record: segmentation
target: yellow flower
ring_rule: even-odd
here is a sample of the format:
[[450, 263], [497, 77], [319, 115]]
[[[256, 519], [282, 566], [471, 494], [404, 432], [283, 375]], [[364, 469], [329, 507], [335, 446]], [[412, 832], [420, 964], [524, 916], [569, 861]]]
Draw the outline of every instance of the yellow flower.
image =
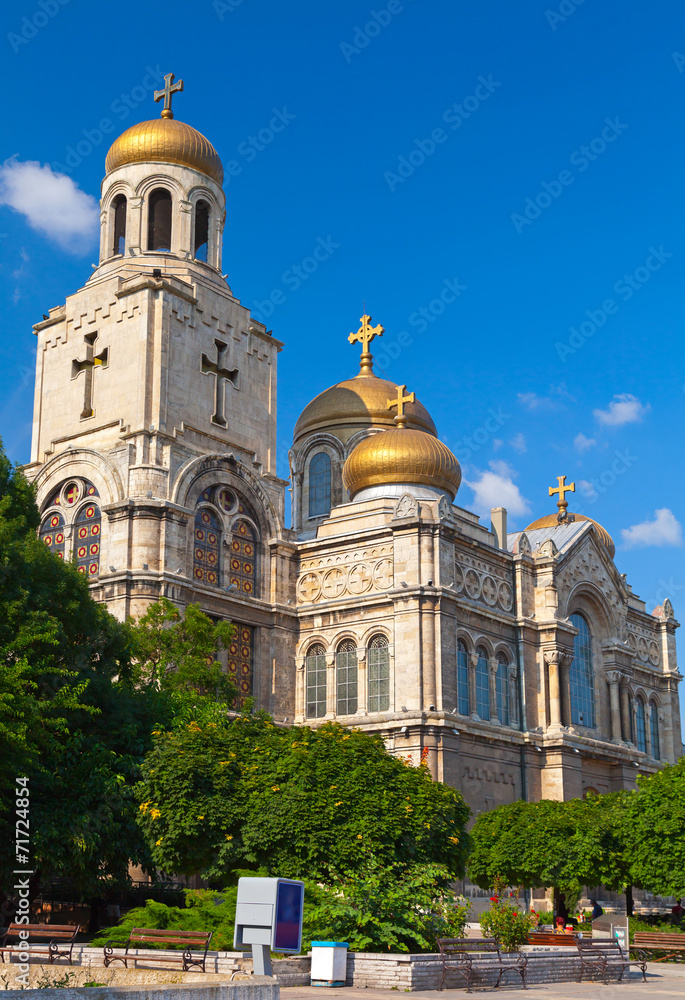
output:
[[158, 818], [161, 814], [160, 810], [156, 808], [154, 808], [150, 810], [150, 817], [154, 820]]
[[228, 835], [228, 833], [225, 837], [227, 841], [231, 841], [233, 839], [233, 835]]
[[146, 812], [150, 804], [150, 800], [146, 802], [142, 803], [139, 808], [139, 811], [144, 812]]
[[272, 791], [276, 792], [279, 791], [280, 791], [280, 786], [272, 786]]
[[335, 803], [334, 804], [335, 806], [339, 806], [343, 804], [343, 802], [342, 800]]
[[204, 815], [201, 815], [196, 818], [199, 820], [201, 820], [205, 818]]
[[358, 834], [357, 837], [357, 839], [363, 839], [363, 836], [360, 834]]
[[448, 841], [456, 845], [459, 844], [459, 838], [457, 837], [450, 837]]
[[162, 842], [164, 838], [160, 838], [155, 842], [155, 846], [159, 846]]
[[153, 730], [152, 733], [152, 735], [160, 735], [162, 731], [158, 730]]

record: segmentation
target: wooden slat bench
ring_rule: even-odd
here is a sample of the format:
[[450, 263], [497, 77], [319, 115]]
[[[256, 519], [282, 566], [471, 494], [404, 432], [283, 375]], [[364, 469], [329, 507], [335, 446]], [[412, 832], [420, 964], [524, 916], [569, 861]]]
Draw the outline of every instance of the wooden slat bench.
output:
[[601, 973], [605, 986], [607, 982], [607, 973], [612, 972], [618, 972], [618, 981], [620, 982], [626, 969], [635, 964], [641, 969], [644, 981], [646, 981], [646, 961], [642, 959], [632, 960], [626, 955], [616, 939], [604, 938], [598, 938], [593, 940], [577, 938], [576, 942], [581, 962], [580, 972], [578, 978], [578, 982], [582, 981], [583, 973], [594, 970]]
[[[6, 952], [11, 961], [11, 953], [28, 953], [29, 957], [47, 955], [51, 965], [59, 958], [66, 958], [71, 963], [73, 947], [77, 935], [81, 925], [18, 924], [12, 922], [0, 935], [0, 955], [4, 964]], [[39, 939], [46, 943], [48, 947], [27, 949], [27, 944], [32, 942]], [[7, 943], [9, 938], [17, 938], [17, 943], [11, 945]], [[69, 946], [60, 948], [60, 942]]]
[[654, 960], [658, 961], [665, 961], [669, 959], [681, 957], [685, 960], [685, 933], [636, 932], [631, 948], [641, 958], [646, 961], [654, 951], [663, 951], [667, 953]]
[[[168, 963], [181, 964], [183, 971], [188, 971], [194, 966], [206, 972], [206, 956], [213, 932], [184, 931], [137, 928], [133, 928], [130, 933], [124, 953], [118, 955], [114, 953], [115, 940], [108, 941], [104, 948], [104, 964], [107, 968], [113, 961], [122, 961], [127, 969], [129, 958], [135, 963], [139, 961], [147, 963]], [[183, 951], [174, 956], [133, 955], [129, 953], [130, 945], [159, 944], [165, 947], [183, 945]], [[193, 956], [193, 948], [197, 953], [202, 951], [202, 955]]]
[[457, 972], [466, 980], [467, 992], [471, 992], [471, 982], [485, 970], [499, 973], [494, 987], [498, 988], [502, 977], [506, 972], [513, 971], [521, 976], [523, 989], [527, 989], [525, 981], [527, 963], [527, 957], [521, 953], [517, 953], [514, 959], [503, 958], [497, 943], [492, 939], [475, 938], [459, 939], [442, 938], [437, 940], [442, 960], [443, 974], [439, 989], [442, 990], [447, 976], [450, 972]]
[[529, 945], [548, 946], [568, 946], [575, 947], [576, 943], [576, 934], [557, 933], [550, 931], [532, 931], [529, 936], [527, 942]]

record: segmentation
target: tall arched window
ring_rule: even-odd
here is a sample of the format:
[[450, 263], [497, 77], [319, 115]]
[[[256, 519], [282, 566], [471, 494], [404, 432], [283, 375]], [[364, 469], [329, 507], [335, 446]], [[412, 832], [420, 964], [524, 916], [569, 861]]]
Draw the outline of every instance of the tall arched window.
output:
[[569, 673], [569, 680], [572, 724], [595, 728], [594, 676], [592, 654], [592, 638], [589, 626], [585, 618], [579, 614], [573, 614], [569, 617], [573, 625], [578, 629], [578, 634], [574, 638], [574, 650], [573, 659]]
[[243, 596], [256, 597], [256, 532], [252, 525], [246, 520], [240, 519], [233, 524], [231, 543], [230, 572], [230, 584], [234, 585]]
[[212, 510], [202, 507], [197, 510], [195, 520], [194, 549], [194, 578], [196, 582], [210, 586], [218, 586], [219, 582], [220, 558], [220, 527], [218, 517]]
[[199, 260], [207, 262], [208, 258], [209, 228], [209, 204], [204, 200], [200, 200], [196, 203], [195, 210], [194, 235], [194, 257]]
[[647, 752], [646, 729], [645, 704], [643, 699], [638, 696], [636, 700], [636, 709], [635, 713], [636, 721], [636, 743], [639, 750], [646, 753]]
[[323, 645], [318, 644], [311, 647], [307, 653], [305, 666], [306, 678], [306, 717], [311, 718], [320, 718], [325, 716], [327, 703], [327, 691], [326, 676], [327, 672], [325, 650]]
[[331, 506], [331, 460], [327, 453], [321, 452], [312, 457], [309, 467], [309, 517], [315, 517], [329, 513]]
[[75, 534], [74, 551], [77, 570], [91, 578], [98, 577], [100, 561], [100, 546], [101, 514], [99, 504], [92, 502], [88, 502], [79, 510], [75, 519]]
[[336, 658], [337, 715], [351, 715], [357, 713], [358, 703], [358, 664], [356, 644], [350, 640], [345, 640], [338, 647]]
[[504, 725], [509, 725], [509, 692], [508, 675], [509, 661], [507, 656], [502, 652], [498, 652], [497, 657], [496, 692], [497, 700], [497, 715], [500, 722]]
[[387, 638], [383, 635], [378, 635], [373, 637], [369, 643], [367, 654], [368, 674], [368, 712], [374, 712], [388, 711], [390, 706], [390, 679], [389, 646]]
[[65, 540], [64, 527], [64, 516], [59, 512], [52, 512], [43, 520], [39, 534], [40, 539], [45, 543], [51, 552], [61, 559], [64, 559]]
[[489, 720], [490, 716], [489, 687], [489, 678], [488, 674], [489, 666], [489, 659], [487, 651], [483, 647], [479, 647], [476, 651], [477, 655], [476, 678], [476, 711], [482, 720]]
[[660, 760], [660, 753], [659, 722], [657, 705], [653, 702], [650, 709], [650, 728], [651, 754], [655, 759]]
[[171, 248], [172, 210], [172, 199], [169, 191], [159, 187], [151, 192], [148, 202], [148, 250], [153, 250], [169, 252]]
[[468, 651], [465, 642], [459, 638], [457, 645], [457, 676], [458, 710], [460, 715], [469, 716], [468, 664]]
[[126, 223], [127, 207], [127, 198], [122, 194], [116, 196], [112, 204], [113, 220], [113, 232], [112, 255], [125, 254]]

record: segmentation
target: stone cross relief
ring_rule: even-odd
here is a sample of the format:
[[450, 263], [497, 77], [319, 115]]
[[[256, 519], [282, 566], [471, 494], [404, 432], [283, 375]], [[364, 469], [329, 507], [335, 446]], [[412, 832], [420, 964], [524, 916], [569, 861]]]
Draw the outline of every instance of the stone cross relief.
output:
[[104, 348], [99, 354], [95, 355], [95, 343], [98, 336], [95, 332], [84, 336], [85, 350], [85, 359], [72, 359], [72, 380], [77, 378], [83, 371], [84, 375], [84, 397], [83, 408], [80, 415], [81, 419], [90, 417], [94, 415], [93, 402], [93, 372], [95, 368], [108, 368], [108, 348]]
[[225, 360], [228, 349], [225, 343], [217, 339], [214, 343], [217, 351], [217, 360], [213, 361], [203, 352], [201, 360], [201, 370], [204, 375], [215, 375], [214, 398], [214, 413], [212, 417], [212, 422], [223, 427], [227, 426], [225, 415], [225, 401], [224, 382], [229, 382], [236, 387], [239, 370], [225, 368]]

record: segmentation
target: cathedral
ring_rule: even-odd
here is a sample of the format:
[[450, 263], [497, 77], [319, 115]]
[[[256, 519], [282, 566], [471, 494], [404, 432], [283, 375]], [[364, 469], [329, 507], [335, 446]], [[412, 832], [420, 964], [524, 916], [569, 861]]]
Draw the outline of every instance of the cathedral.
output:
[[[183, 85], [170, 74], [154, 99], [163, 101], [161, 117], [129, 127], [109, 148], [101, 191], [99, 262], [85, 284], [33, 328], [38, 339], [31, 462], [25, 472], [36, 482], [43, 542], [87, 576], [94, 596], [117, 617], [138, 616], [160, 595], [236, 624], [234, 640], [220, 655], [240, 694], [282, 722], [317, 726], [329, 720], [381, 734], [390, 752], [428, 765], [434, 777], [461, 790], [475, 813], [515, 799], [567, 798], [634, 787], [635, 776], [676, 760], [682, 751], [674, 615], [670, 602], [649, 610], [616, 568], [612, 538], [600, 524], [568, 509], [574, 486], [560, 475], [540, 516], [523, 531], [507, 532], [507, 510], [493, 507], [489, 526], [457, 503], [461, 469], [417, 395], [421, 386], [398, 385], [375, 375], [371, 347], [384, 330], [366, 315], [351, 324], [349, 368], [336, 383], [307, 404], [297, 421], [290, 450], [290, 482], [278, 477], [276, 466], [278, 340], [241, 305], [222, 273], [222, 234], [225, 217], [222, 162], [208, 139], [173, 116], [172, 97]], [[285, 493], [291, 489], [292, 526], [285, 525]]]

